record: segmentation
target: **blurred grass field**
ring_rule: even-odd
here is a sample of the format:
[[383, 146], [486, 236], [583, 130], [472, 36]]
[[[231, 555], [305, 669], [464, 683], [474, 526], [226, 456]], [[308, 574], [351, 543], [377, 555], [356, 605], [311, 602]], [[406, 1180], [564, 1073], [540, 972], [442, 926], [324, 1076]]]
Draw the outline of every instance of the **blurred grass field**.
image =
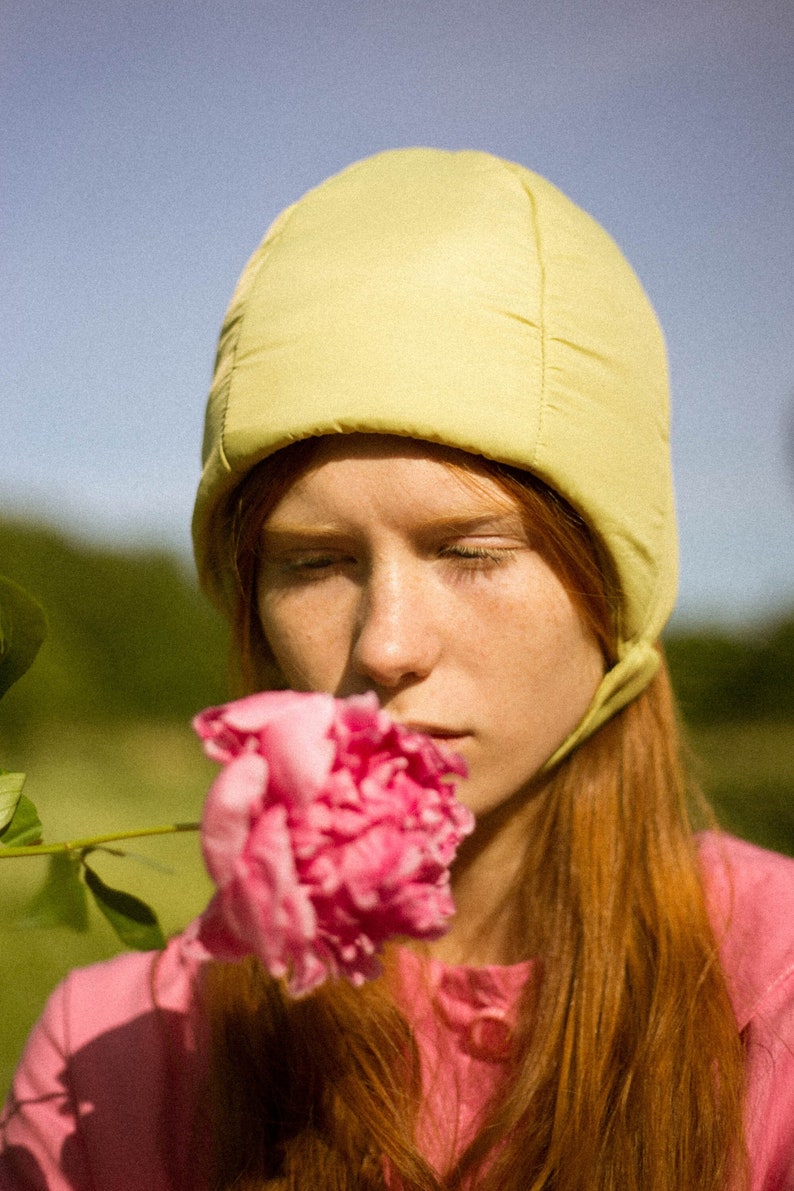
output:
[[774, 850], [794, 855], [794, 721], [735, 722], [702, 727], [689, 733], [695, 757], [695, 772], [726, 830]]
[[[69, 725], [21, 756], [3, 754], [3, 766], [28, 773], [25, 792], [37, 806], [48, 842], [199, 818], [204, 795], [218, 767], [207, 761], [189, 727], [150, 722], [101, 728]], [[51, 989], [73, 967], [109, 957], [121, 948], [103, 916], [90, 904], [90, 929], [83, 935], [66, 928], [18, 929], [13, 924], [44, 879], [47, 863], [43, 858], [0, 859], [0, 903], [4, 907], [0, 930], [0, 996], [4, 1010], [0, 1023], [0, 1096], [4, 1095], [26, 1036]], [[210, 886], [200, 858], [197, 833], [133, 840], [124, 846], [132, 855], [126, 858], [96, 855], [92, 860], [106, 883], [138, 895], [155, 908], [167, 936], [177, 932], [205, 906]]]
[[[205, 759], [189, 727], [150, 721], [109, 727], [68, 726], [19, 756], [4, 754], [4, 765], [28, 772], [26, 791], [38, 807], [48, 841], [197, 818], [216, 767]], [[0, 993], [4, 1010], [0, 1025], [0, 1095], [4, 1095], [26, 1036], [52, 987], [70, 968], [103, 959], [120, 950], [114, 935], [92, 905], [90, 931], [80, 935], [64, 928], [18, 930], [12, 924], [44, 878], [46, 861], [10, 858], [0, 862], [0, 898], [5, 916], [0, 928]], [[691, 733], [693, 749], [700, 758], [698, 774], [726, 827], [766, 846], [794, 853], [794, 723], [735, 724], [708, 727]], [[141, 859], [104, 857], [96, 863], [105, 881], [141, 896], [156, 908], [167, 936], [180, 930], [205, 905], [210, 887], [201, 863], [196, 834], [138, 840], [128, 846]]]

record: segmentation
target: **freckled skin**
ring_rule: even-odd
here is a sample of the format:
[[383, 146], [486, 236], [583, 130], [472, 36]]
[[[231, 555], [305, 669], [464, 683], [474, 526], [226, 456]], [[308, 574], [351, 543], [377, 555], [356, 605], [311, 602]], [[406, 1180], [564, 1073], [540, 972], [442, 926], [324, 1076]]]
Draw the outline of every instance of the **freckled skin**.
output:
[[601, 653], [554, 572], [531, 544], [516, 504], [484, 470], [475, 487], [444, 465], [459, 452], [418, 442], [377, 435], [332, 436], [324, 442], [311, 470], [292, 485], [263, 527], [264, 554], [259, 576], [258, 607], [264, 631], [287, 682], [296, 689], [329, 691], [339, 697], [372, 689], [397, 720], [433, 730], [464, 756], [470, 778], [459, 787], [460, 798], [477, 816], [498, 808], [524, 786], [582, 718], [603, 672]]

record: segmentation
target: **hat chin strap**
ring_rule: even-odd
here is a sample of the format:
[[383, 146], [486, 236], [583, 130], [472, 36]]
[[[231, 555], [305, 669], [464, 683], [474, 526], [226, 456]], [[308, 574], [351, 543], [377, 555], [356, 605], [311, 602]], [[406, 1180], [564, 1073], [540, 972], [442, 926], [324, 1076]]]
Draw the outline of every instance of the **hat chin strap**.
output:
[[633, 644], [619, 661], [605, 674], [595, 692], [587, 710], [579, 723], [541, 768], [540, 773], [547, 773], [617, 712], [625, 706], [646, 687], [659, 669], [660, 661], [659, 654], [654, 645], [647, 641], [641, 640]]

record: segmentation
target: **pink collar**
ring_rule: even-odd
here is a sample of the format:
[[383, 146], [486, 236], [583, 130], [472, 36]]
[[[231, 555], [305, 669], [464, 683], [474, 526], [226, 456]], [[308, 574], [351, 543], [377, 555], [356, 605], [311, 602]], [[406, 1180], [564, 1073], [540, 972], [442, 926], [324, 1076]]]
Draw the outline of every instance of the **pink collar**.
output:
[[429, 1025], [429, 1018], [433, 1017], [455, 1035], [460, 1049], [474, 1058], [491, 1063], [500, 1063], [506, 1059], [522, 992], [539, 965], [536, 959], [510, 965], [453, 965], [422, 956], [404, 948], [399, 951], [399, 963], [402, 986], [401, 1000], [411, 1019], [420, 1030]]

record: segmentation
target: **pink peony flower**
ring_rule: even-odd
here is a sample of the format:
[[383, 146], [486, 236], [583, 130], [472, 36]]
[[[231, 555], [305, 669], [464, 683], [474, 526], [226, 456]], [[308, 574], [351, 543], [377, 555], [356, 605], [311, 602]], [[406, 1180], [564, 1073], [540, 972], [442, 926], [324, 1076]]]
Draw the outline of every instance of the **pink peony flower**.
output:
[[339, 701], [326, 694], [286, 691], [257, 694], [199, 714], [193, 723], [208, 755], [225, 765], [209, 791], [202, 820], [202, 854], [218, 890], [205, 911], [186, 931], [186, 947], [198, 955], [230, 960], [255, 952], [272, 975], [287, 978], [289, 991], [296, 997], [311, 991], [329, 975], [345, 976], [357, 985], [379, 973], [377, 954], [385, 941], [396, 936], [431, 939], [443, 934], [454, 907], [449, 884], [449, 866], [462, 839], [473, 830], [473, 817], [455, 798], [450, 775], [466, 776], [465, 762], [457, 755], [443, 751], [429, 738], [398, 725], [383, 711], [372, 693]]

